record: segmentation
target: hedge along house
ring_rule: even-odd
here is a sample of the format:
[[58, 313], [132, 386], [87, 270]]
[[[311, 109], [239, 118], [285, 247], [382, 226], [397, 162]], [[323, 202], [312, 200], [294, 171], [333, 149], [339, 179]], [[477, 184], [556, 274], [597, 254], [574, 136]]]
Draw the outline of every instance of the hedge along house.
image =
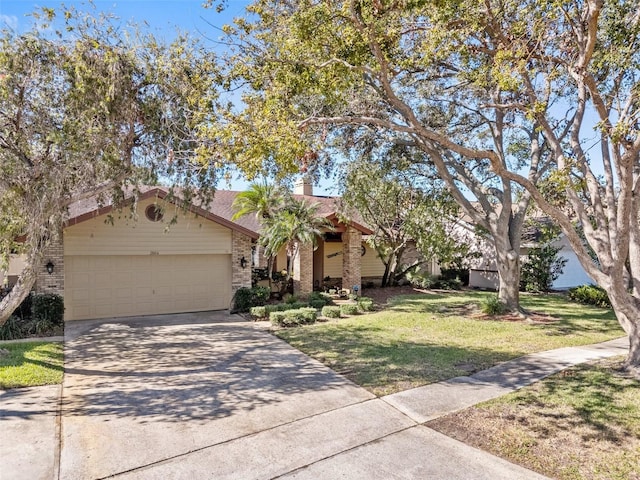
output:
[[73, 204], [60, 241], [47, 251], [37, 277], [35, 291], [39, 293], [57, 293], [65, 298], [65, 320], [104, 318], [228, 309], [235, 289], [251, 285], [250, 261], [253, 243], [257, 238], [257, 233], [215, 214], [213, 209], [190, 205], [184, 210], [170, 200], [168, 190], [162, 187], [152, 187], [144, 190], [135, 204], [134, 215], [126, 208], [119, 211], [110, 206], [100, 207], [94, 199]]

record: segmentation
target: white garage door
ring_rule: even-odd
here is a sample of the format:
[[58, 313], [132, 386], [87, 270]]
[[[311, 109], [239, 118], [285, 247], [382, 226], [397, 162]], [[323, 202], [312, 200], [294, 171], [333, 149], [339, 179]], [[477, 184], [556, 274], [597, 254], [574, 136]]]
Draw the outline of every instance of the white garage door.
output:
[[65, 256], [65, 320], [73, 320], [186, 312], [227, 309], [231, 298], [231, 255], [214, 255], [156, 255], [134, 256]]

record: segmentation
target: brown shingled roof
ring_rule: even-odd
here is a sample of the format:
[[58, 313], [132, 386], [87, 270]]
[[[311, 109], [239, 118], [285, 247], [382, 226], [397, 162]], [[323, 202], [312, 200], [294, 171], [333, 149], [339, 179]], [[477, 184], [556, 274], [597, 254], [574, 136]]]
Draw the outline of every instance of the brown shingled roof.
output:
[[[204, 207], [200, 201], [194, 201], [189, 210], [199, 215], [238, 231], [246, 234], [253, 238], [258, 238], [261, 227], [255, 215], [246, 215], [234, 220], [232, 218], [235, 212], [232, 206], [237, 195], [242, 192], [226, 190], [217, 190], [209, 203]], [[104, 198], [104, 204], [100, 204], [96, 196], [73, 203], [69, 207], [69, 218], [66, 224], [70, 226], [110, 212], [114, 207], [110, 198]], [[292, 195], [296, 199], [319, 204], [319, 214], [337, 223], [337, 213], [340, 208], [340, 197], [298, 195]], [[169, 195], [169, 188], [161, 186], [146, 186], [139, 188], [140, 195], [138, 199], [145, 199], [153, 197], [164, 199]], [[371, 234], [372, 230], [365, 225], [362, 219], [354, 217], [350, 224], [365, 234]], [[133, 200], [134, 193], [132, 189], [124, 193], [129, 202]], [[179, 197], [180, 190], [174, 190], [174, 194]]]

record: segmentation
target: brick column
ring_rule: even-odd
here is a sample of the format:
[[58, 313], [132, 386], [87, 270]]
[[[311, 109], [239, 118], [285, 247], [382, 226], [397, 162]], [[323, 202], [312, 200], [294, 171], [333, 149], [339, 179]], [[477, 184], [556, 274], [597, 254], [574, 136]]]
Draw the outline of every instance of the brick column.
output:
[[[51, 243], [45, 251], [40, 265], [36, 266], [36, 282], [34, 287], [34, 291], [39, 294], [56, 294], [64, 296], [64, 252], [62, 236], [51, 240]], [[54, 265], [52, 274], [48, 273], [46, 266], [50, 262]]]
[[[232, 293], [235, 293], [240, 287], [251, 287], [251, 278], [252, 266], [251, 264], [252, 252], [251, 248], [252, 244], [250, 237], [239, 232], [233, 231], [232, 236]], [[242, 269], [241, 262], [243, 256], [246, 261], [246, 267]]]
[[313, 244], [299, 244], [297, 255], [292, 259], [293, 263], [293, 284], [294, 294], [302, 294], [311, 293], [313, 290]]
[[361, 290], [361, 253], [362, 233], [351, 226], [347, 226], [346, 231], [342, 233], [343, 249], [343, 257], [342, 288], [351, 290], [354, 286], [358, 286], [359, 294]]

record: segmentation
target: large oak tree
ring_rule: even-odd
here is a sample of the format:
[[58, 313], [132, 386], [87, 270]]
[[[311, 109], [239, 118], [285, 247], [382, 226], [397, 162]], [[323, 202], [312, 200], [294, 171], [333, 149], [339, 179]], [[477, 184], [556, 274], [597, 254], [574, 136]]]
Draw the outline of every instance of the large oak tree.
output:
[[242, 108], [229, 110], [212, 131], [217, 138], [233, 140], [232, 155], [257, 165], [265, 158], [291, 168], [292, 159], [302, 157], [308, 150], [322, 150], [334, 142], [350, 142], [361, 128], [396, 135], [398, 144], [411, 145], [425, 152], [456, 200], [477, 225], [488, 231], [495, 243], [500, 280], [500, 299], [513, 309], [517, 307], [519, 241], [524, 215], [531, 198], [561, 226], [586, 271], [597, 283], [607, 289], [619, 321], [629, 335], [631, 348], [627, 363], [631, 368], [640, 365], [640, 150], [639, 117], [640, 6], [638, 0], [306, 0], [258, 0], [249, 8], [253, 16], [226, 30], [238, 48], [231, 61], [234, 78], [245, 82]]

